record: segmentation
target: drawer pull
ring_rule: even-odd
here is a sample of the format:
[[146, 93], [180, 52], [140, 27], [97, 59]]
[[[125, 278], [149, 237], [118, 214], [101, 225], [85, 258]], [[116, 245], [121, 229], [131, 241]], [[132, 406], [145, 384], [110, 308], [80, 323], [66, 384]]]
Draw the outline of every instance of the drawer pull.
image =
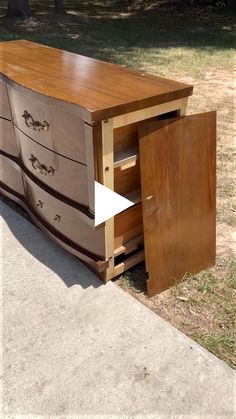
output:
[[56, 215], [54, 218], [54, 221], [60, 222], [61, 218], [61, 216], [57, 214]]
[[44, 204], [44, 202], [40, 200], [38, 200], [37, 207], [42, 208]]
[[25, 110], [22, 116], [23, 117], [25, 121], [25, 125], [29, 128], [34, 130], [35, 131], [39, 131], [43, 130], [44, 131], [48, 131], [49, 129], [49, 123], [46, 121], [41, 122], [39, 121], [35, 121], [31, 115]]
[[48, 168], [47, 169], [46, 165], [40, 163], [40, 162], [32, 153], [31, 156], [29, 159], [30, 162], [31, 160], [32, 167], [36, 170], [41, 174], [46, 176], [47, 174], [52, 175], [56, 174], [55, 173], [55, 169], [51, 166]]

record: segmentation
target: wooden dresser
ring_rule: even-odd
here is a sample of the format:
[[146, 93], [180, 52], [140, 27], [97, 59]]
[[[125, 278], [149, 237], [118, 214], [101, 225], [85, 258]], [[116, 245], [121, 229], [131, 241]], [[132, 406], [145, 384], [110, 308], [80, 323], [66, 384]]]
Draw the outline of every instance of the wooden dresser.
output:
[[[149, 297], [162, 291], [189, 272], [194, 273], [215, 263], [215, 178], [216, 116], [214, 112], [185, 116], [188, 96], [192, 94], [192, 86], [139, 72], [27, 41], [21, 40], [0, 43], [0, 191], [24, 207], [38, 226], [63, 247], [83, 261], [105, 281], [120, 274], [145, 259], [148, 274], [147, 285]], [[133, 202], [132, 206], [95, 227], [95, 180]]]

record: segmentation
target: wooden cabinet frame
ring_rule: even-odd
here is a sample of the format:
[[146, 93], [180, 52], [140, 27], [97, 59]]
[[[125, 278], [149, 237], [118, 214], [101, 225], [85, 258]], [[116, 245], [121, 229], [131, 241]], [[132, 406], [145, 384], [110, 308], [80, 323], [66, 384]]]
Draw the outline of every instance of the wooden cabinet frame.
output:
[[[167, 113], [174, 111], [178, 111], [178, 115], [181, 116], [185, 115], [187, 109], [188, 97], [185, 98], [147, 108], [112, 118], [108, 120], [102, 121], [102, 154], [96, 158], [98, 158], [102, 167], [102, 183], [107, 187], [114, 191], [114, 139], [113, 137], [114, 129], [118, 128], [137, 122], [143, 121]], [[108, 266], [103, 276], [105, 282], [121, 274], [128, 269], [143, 261], [145, 257], [144, 250], [140, 250], [135, 254], [129, 257], [121, 263], [115, 264], [115, 259], [116, 255], [114, 247], [114, 217], [105, 222], [105, 249], [106, 259], [108, 262]], [[136, 243], [140, 242], [140, 238], [137, 238]]]

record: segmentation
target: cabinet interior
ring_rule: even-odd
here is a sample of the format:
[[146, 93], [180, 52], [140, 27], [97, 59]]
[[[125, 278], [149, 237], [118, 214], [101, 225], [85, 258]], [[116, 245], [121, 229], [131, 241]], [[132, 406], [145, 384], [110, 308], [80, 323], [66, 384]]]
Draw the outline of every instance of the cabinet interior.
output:
[[[114, 191], [136, 203], [132, 206], [114, 217], [114, 256], [116, 257], [122, 254], [127, 255], [138, 249], [143, 248], [143, 220], [142, 211], [141, 188], [141, 182], [139, 156], [139, 148], [138, 123], [134, 123], [129, 125], [115, 129], [113, 133], [114, 143]], [[162, 120], [178, 116], [178, 111], [174, 111], [149, 119], [148, 121]]]

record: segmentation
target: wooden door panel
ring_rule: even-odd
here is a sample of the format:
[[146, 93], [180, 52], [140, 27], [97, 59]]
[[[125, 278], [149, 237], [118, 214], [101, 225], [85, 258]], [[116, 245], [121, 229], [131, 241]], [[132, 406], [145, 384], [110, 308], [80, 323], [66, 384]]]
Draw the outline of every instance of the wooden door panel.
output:
[[195, 273], [215, 264], [215, 231], [216, 199], [215, 195], [216, 185], [216, 116], [214, 112], [200, 114], [154, 122], [144, 122], [139, 124], [139, 135], [143, 213], [146, 267], [149, 275], [148, 284], [148, 295], [152, 296], [168, 288], [176, 281], [180, 281], [187, 272]]

